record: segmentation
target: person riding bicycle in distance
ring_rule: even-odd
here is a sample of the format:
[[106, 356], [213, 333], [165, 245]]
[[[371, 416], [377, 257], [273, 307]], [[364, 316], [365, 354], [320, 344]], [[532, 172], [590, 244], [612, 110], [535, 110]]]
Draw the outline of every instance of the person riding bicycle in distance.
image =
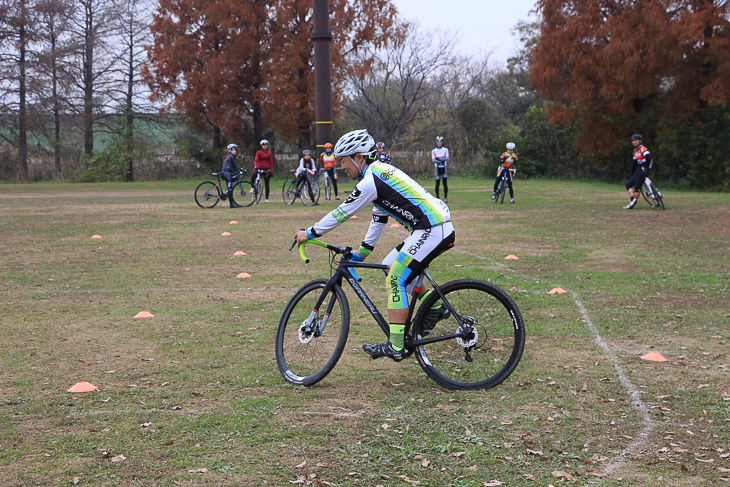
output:
[[496, 198], [496, 194], [499, 183], [504, 171], [508, 171], [508, 176], [507, 180], [510, 196], [510, 203], [515, 203], [512, 183], [513, 175], [513, 171], [510, 171], [518, 160], [518, 158], [515, 152], [515, 144], [511, 142], [506, 144], [506, 151], [500, 156], [501, 164], [498, 170], [498, 174], [494, 184], [493, 193], [491, 197], [492, 201]]
[[[415, 289], [416, 279], [435, 257], [454, 245], [455, 235], [448, 206], [441, 200], [434, 197], [402, 170], [380, 161], [374, 148], [375, 142], [366, 130], [355, 130], [345, 134], [336, 142], [334, 154], [339, 158], [342, 169], [353, 179], [360, 178], [350, 195], [339, 207], [327, 214], [308, 229], [297, 232], [295, 238], [299, 246], [310, 239], [318, 238], [342, 224], [370, 203], [374, 205], [371, 223], [358, 251], [353, 253], [353, 259], [360, 260], [365, 259], [375, 247], [391, 216], [413, 233], [389, 253], [382, 262], [390, 267], [385, 282], [388, 295], [388, 316], [390, 332], [389, 341], [376, 345], [364, 344], [363, 349], [374, 359], [387, 356], [395, 361], [402, 361], [404, 352], [404, 336], [409, 307], [408, 296]], [[450, 312], [440, 303], [430, 310], [423, 327], [428, 332], [438, 321], [447, 317]]]
[[632, 155], [633, 162], [632, 165], [631, 176], [625, 186], [627, 190], [630, 200], [629, 204], [622, 209], [633, 209], [638, 201], [640, 190], [653, 164], [651, 154], [647, 148], [642, 143], [642, 136], [639, 134], [633, 134], [631, 137], [632, 144], [634, 147]]
[[321, 155], [318, 162], [319, 168], [324, 171], [328, 178], [329, 178], [335, 193], [335, 200], [340, 200], [338, 193], [338, 189], [336, 169], [336, 158], [333, 152], [333, 146], [330, 142], [324, 143], [324, 151]]
[[233, 194], [233, 188], [234, 180], [240, 172], [240, 170], [236, 163], [236, 159], [238, 147], [236, 144], [230, 143], [226, 148], [228, 153], [224, 160], [221, 173], [227, 184], [227, 189], [226, 193], [222, 198], [223, 200], [227, 196], [230, 208], [240, 208], [241, 206], [234, 201]]
[[[300, 160], [299, 165], [295, 172], [295, 175], [297, 179], [295, 196], [299, 196], [300, 193], [308, 176], [313, 177], [317, 169], [314, 161], [312, 158], [312, 151], [307, 149], [302, 152], [303, 157]], [[310, 200], [314, 201], [314, 195], [310, 185], [306, 185]], [[315, 201], [312, 205], [319, 205]]]

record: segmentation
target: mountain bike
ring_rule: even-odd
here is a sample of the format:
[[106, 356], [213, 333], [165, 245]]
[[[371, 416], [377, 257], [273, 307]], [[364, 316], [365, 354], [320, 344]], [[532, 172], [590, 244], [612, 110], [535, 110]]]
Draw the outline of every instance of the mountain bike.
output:
[[[502, 174], [498, 184], [497, 190], [495, 193], [494, 203], [498, 203], [503, 204], [504, 198], [506, 193], [508, 189], [508, 178], [509, 176], [508, 171], [502, 171]], [[515, 173], [517, 170], [509, 168], [509, 172]]]
[[661, 207], [662, 210], [665, 210], [662, 193], [659, 190], [649, 178], [650, 177], [644, 177], [644, 182], [640, 190], [641, 193], [646, 202], [653, 208], [657, 207]]
[[[289, 205], [293, 204], [299, 197], [305, 206], [312, 206], [317, 203], [320, 196], [320, 188], [315, 182], [313, 177], [307, 176], [303, 182], [299, 181], [295, 174], [295, 170], [290, 170], [290, 176], [285, 181], [282, 188], [282, 196], [285, 203]], [[310, 189], [311, 191], [313, 197], [310, 197]]]
[[[471, 279], [458, 279], [439, 286], [426, 269], [417, 279], [407, 319], [405, 335], [405, 357], [415, 355], [419, 365], [429, 377], [441, 386], [451, 389], [470, 390], [492, 388], [507, 379], [519, 363], [525, 345], [525, 329], [521, 313], [512, 299], [498, 287], [483, 281]], [[317, 240], [309, 240], [299, 247], [300, 256], [305, 263], [310, 262], [304, 253], [304, 245], [310, 243], [327, 249], [331, 252], [330, 265], [332, 271], [330, 279], [316, 279], [302, 286], [289, 301], [280, 319], [275, 344], [275, 352], [278, 368], [285, 380], [295, 385], [310, 386], [324, 379], [340, 358], [346, 344], [350, 323], [350, 310], [347, 298], [342, 288], [343, 280], [350, 285], [385, 334], [389, 338], [389, 325], [359, 284], [361, 280], [354, 269], [377, 269], [387, 272], [387, 265], [352, 261], [352, 247], [339, 247]], [[434, 290], [425, 297], [415, 313], [417, 297], [425, 278]], [[438, 317], [427, 324], [426, 317], [434, 311]]]
[[[215, 207], [221, 199], [224, 199], [227, 188], [227, 184], [225, 180], [221, 178], [221, 173], [211, 173], [211, 175], [217, 177], [217, 182], [209, 181], [204, 181], [197, 186], [194, 193], [194, 197], [197, 204], [202, 208], [206, 209]], [[255, 201], [255, 193], [251, 184], [247, 181], [241, 181], [247, 171], [243, 170], [233, 177], [237, 180], [233, 184], [234, 198], [239, 205], [246, 207], [251, 206]]]

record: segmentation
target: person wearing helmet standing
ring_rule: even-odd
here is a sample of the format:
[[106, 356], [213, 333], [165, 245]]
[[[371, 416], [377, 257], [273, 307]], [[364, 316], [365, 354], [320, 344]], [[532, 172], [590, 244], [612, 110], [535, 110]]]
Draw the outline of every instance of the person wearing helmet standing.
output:
[[234, 201], [233, 194], [233, 188], [234, 180], [238, 175], [240, 171], [236, 163], [237, 150], [238, 148], [236, 144], [230, 143], [226, 148], [228, 153], [224, 160], [221, 173], [227, 183], [227, 189], [226, 194], [221, 198], [223, 199], [228, 198], [230, 208], [240, 208], [241, 206]]
[[318, 162], [318, 165], [321, 170], [325, 171], [326, 176], [330, 179], [335, 195], [335, 199], [339, 200], [336, 169], [336, 158], [333, 152], [333, 145], [328, 142], [323, 145], [325, 150], [321, 155]]
[[[307, 178], [313, 178], [316, 171], [316, 166], [314, 161], [312, 158], [312, 151], [307, 149], [302, 152], [303, 157], [300, 160], [299, 165], [295, 172], [295, 176], [297, 179], [295, 197], [298, 196]], [[311, 185], [306, 185], [311, 202], [314, 201], [314, 196]], [[313, 205], [319, 205], [316, 201]]]
[[389, 155], [389, 154], [384, 151], [385, 145], [383, 142], [377, 142], [376, 147], [377, 151], [377, 155], [380, 161], [385, 163], [387, 164], [391, 164], [391, 159]]
[[504, 171], [508, 171], [508, 176], [507, 180], [510, 196], [510, 203], [515, 203], [512, 183], [513, 175], [516, 171], [514, 168], [515, 163], [519, 160], [515, 152], [515, 144], [511, 142], [506, 144], [506, 151], [500, 156], [501, 164], [499, 168], [497, 177], [494, 184], [493, 193], [490, 199], [494, 200], [496, 196], [496, 193], [499, 182], [502, 177]]
[[[310, 239], [320, 237], [343, 223], [368, 204], [373, 203], [372, 220], [358, 251], [353, 253], [353, 259], [362, 260], [372, 252], [388, 222], [389, 217], [393, 217], [413, 233], [387, 255], [383, 262], [390, 267], [386, 279], [386, 286], [388, 293], [388, 316], [390, 327], [389, 341], [376, 345], [364, 344], [363, 349], [374, 359], [387, 356], [397, 362], [404, 358], [404, 333], [409, 308], [408, 295], [414, 291], [416, 278], [435, 258], [453, 245], [455, 236], [448, 206], [442, 201], [432, 196], [419, 184], [398, 168], [380, 161], [374, 149], [375, 142], [366, 130], [356, 130], [343, 135], [335, 146], [334, 155], [339, 158], [343, 170], [352, 178], [361, 178], [350, 195], [342, 204], [306, 230], [295, 233], [296, 242], [300, 245]], [[438, 321], [449, 316], [448, 310], [440, 304], [429, 310], [424, 326], [424, 332], [432, 329]]]
[[639, 134], [633, 134], [631, 137], [632, 144], [634, 147], [633, 153], [632, 174], [625, 186], [627, 190], [630, 200], [629, 204], [622, 209], [633, 209], [638, 201], [639, 193], [644, 181], [653, 165], [651, 154], [647, 148], [642, 143], [642, 136]]
[[449, 158], [449, 149], [443, 146], [443, 137], [438, 136], [435, 138], [437, 147], [432, 150], [432, 162], [434, 163], [435, 171], [435, 188], [436, 198], [439, 198], [439, 190], [440, 182], [443, 181], [444, 191], [444, 202], [448, 202], [447, 165]]
[[261, 149], [256, 152], [254, 160], [254, 169], [251, 180], [252, 186], [255, 182], [257, 173], [260, 173], [264, 180], [265, 188], [265, 203], [269, 203], [270, 185], [270, 179], [273, 174], [273, 155], [269, 148], [269, 142], [265, 139], [260, 141]]

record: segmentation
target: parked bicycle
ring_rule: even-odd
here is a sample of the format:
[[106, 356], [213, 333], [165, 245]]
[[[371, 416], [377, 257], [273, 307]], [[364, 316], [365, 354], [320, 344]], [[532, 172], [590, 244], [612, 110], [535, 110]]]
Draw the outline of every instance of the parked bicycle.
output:
[[[284, 182], [282, 190], [282, 196], [285, 203], [291, 205], [299, 198], [305, 206], [312, 206], [319, 201], [320, 194], [320, 188], [316, 183], [314, 178], [307, 174], [304, 181], [298, 180], [295, 174], [295, 170], [290, 170], [291, 175]], [[311, 191], [312, 196], [309, 195]]]
[[254, 168], [256, 175], [253, 181], [253, 187], [255, 194], [255, 202], [257, 205], [260, 201], [264, 192], [263, 185], [262, 174], [265, 170]]
[[663, 210], [665, 210], [662, 193], [659, 190], [650, 179], [649, 177], [645, 177], [644, 182], [640, 190], [643, 197], [646, 202], [653, 208], [659, 207]]
[[316, 184], [319, 188], [321, 193], [323, 187], [324, 189], [325, 200], [329, 201], [331, 198], [332, 188], [332, 184], [328, 176], [327, 172], [323, 170], [319, 170], [316, 174], [314, 179]]
[[[209, 181], [205, 181], [199, 184], [196, 189], [194, 195], [195, 200], [198, 206], [205, 209], [212, 208], [216, 206], [221, 199], [226, 195], [227, 185], [226, 181], [221, 178], [221, 174], [215, 172], [210, 175], [217, 177], [217, 182]], [[237, 180], [232, 184], [236, 202], [240, 205], [246, 207], [251, 206], [255, 201], [255, 193], [250, 182], [242, 180], [246, 172], [244, 169], [238, 175], [234, 176]]]
[[[493, 200], [496, 204], [497, 203], [503, 204], [506, 193], [508, 189], [508, 181], [509, 175], [507, 171], [503, 171]], [[517, 171], [514, 169], [509, 169], [509, 173], [510, 172], [514, 174]]]
[[[432, 380], [445, 388], [467, 390], [492, 388], [507, 379], [519, 363], [525, 345], [525, 328], [521, 314], [515, 303], [504, 291], [487, 282], [471, 279], [458, 279], [439, 286], [426, 269], [417, 279], [416, 290], [422, 288], [424, 277], [434, 289], [415, 310], [417, 299], [411, 299], [405, 334], [405, 358], [415, 354], [419, 365]], [[388, 338], [390, 326], [359, 284], [361, 280], [354, 269], [387, 269], [386, 265], [352, 261], [352, 248], [334, 246], [318, 240], [309, 240], [299, 247], [300, 256], [305, 263], [310, 262], [304, 252], [305, 244], [310, 243], [326, 248], [331, 252], [330, 266], [333, 272], [329, 279], [316, 279], [302, 286], [289, 301], [279, 322], [275, 345], [277, 365], [284, 379], [295, 385], [310, 386], [322, 380], [334, 368], [345, 347], [350, 325], [350, 307], [342, 287], [343, 279], [350, 285]], [[438, 309], [438, 302], [447, 310], [432, 327], [424, 327], [425, 318], [432, 308]]]

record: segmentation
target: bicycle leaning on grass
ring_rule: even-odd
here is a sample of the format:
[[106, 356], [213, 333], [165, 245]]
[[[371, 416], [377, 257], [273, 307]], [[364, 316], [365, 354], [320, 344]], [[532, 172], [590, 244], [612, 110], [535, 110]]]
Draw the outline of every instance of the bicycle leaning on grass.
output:
[[[212, 208], [216, 206], [218, 202], [226, 197], [227, 185], [226, 181], [221, 179], [221, 174], [215, 172], [210, 174], [217, 177], [217, 182], [209, 181], [204, 181], [197, 186], [194, 195], [195, 200], [198, 206], [205, 209]], [[235, 199], [238, 204], [245, 207], [251, 206], [256, 200], [256, 196], [251, 184], [247, 181], [242, 180], [246, 172], [245, 169], [234, 176], [236, 180], [233, 184], [233, 190]]]
[[[514, 371], [521, 358], [525, 342], [525, 329], [521, 313], [512, 299], [498, 287], [483, 281], [471, 279], [458, 279], [439, 286], [426, 269], [417, 279], [405, 330], [405, 357], [416, 356], [419, 365], [429, 377], [443, 387], [463, 390], [486, 389], [500, 384]], [[379, 269], [387, 272], [387, 265], [352, 261], [352, 247], [339, 247], [316, 240], [309, 240], [299, 247], [300, 258], [308, 263], [303, 247], [309, 243], [326, 248], [331, 252], [330, 265], [332, 271], [330, 279], [316, 279], [302, 286], [289, 301], [279, 322], [275, 344], [277, 365], [284, 379], [295, 385], [310, 386], [322, 380], [334, 368], [345, 347], [350, 325], [350, 310], [348, 300], [342, 288], [343, 280], [350, 285], [388, 338], [390, 326], [359, 284], [361, 280], [354, 269]], [[425, 278], [434, 290], [425, 297], [416, 311], [416, 299]]]
[[663, 195], [651, 180], [648, 176], [644, 178], [644, 182], [640, 190], [642, 195], [645, 200], [652, 208], [660, 207], [663, 211], [665, 208], [663, 201]]

